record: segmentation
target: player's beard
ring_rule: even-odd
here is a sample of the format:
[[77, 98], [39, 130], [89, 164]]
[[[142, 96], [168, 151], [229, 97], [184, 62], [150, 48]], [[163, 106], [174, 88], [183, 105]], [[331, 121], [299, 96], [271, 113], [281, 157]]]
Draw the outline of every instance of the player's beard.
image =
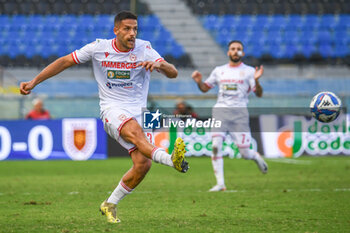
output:
[[123, 43], [123, 46], [128, 49], [131, 50], [129, 49], [133, 49], [133, 47], [129, 46], [128, 40], [126, 43]]
[[230, 60], [235, 63], [237, 63], [241, 61], [241, 57], [239, 55], [238, 58], [234, 58], [234, 56], [230, 56]]
[[129, 45], [129, 43], [128, 39], [124, 39], [126, 40], [120, 40], [120, 42], [123, 46], [124, 47], [128, 49], [129, 50], [133, 49], [135, 45], [135, 40], [133, 44], [134, 45]]

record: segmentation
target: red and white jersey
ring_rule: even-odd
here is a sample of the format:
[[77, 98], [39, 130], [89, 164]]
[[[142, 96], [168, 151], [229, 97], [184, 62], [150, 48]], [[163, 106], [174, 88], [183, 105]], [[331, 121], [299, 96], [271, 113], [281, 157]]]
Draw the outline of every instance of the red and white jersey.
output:
[[150, 42], [138, 39], [136, 40], [134, 49], [127, 52], [119, 51], [115, 44], [115, 39], [98, 39], [95, 41], [86, 45], [80, 49], [73, 52], [71, 54], [75, 63], [84, 63], [92, 59], [93, 70], [95, 78], [98, 84], [100, 101], [100, 110], [102, 111], [111, 107], [130, 108], [138, 109], [139, 111], [146, 106], [151, 72], [141, 67], [136, 67], [137, 64], [144, 61], [163, 61], [163, 59], [151, 46]]
[[248, 96], [251, 90], [255, 92], [255, 81], [254, 77], [255, 69], [252, 67], [242, 63], [237, 66], [231, 66], [228, 64], [216, 67], [212, 72], [209, 77], [204, 83], [209, 87], [212, 88], [218, 84], [219, 90], [217, 102], [214, 107], [246, 107], [248, 103]]

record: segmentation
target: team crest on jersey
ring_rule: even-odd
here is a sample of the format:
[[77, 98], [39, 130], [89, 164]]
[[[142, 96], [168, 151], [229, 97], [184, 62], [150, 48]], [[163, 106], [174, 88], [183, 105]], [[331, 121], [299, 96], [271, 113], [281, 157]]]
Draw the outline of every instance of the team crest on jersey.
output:
[[97, 142], [97, 125], [95, 119], [90, 119], [82, 118], [84, 119], [75, 118], [73, 119], [63, 119], [62, 124], [62, 137], [63, 147], [66, 154], [73, 160], [85, 160], [89, 159], [96, 150]]
[[118, 119], [121, 121], [125, 121], [123, 120], [127, 119], [127, 116], [124, 114], [120, 114], [118, 117]]
[[106, 59], [109, 55], [109, 52], [105, 52], [105, 57]]
[[136, 61], [137, 58], [135, 54], [132, 53], [129, 55], [130, 61]]

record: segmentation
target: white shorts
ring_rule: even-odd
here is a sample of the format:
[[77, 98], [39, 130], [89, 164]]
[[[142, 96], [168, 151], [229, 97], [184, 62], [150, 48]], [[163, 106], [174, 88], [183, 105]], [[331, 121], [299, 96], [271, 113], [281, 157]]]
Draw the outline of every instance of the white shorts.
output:
[[[134, 113], [138, 111], [133, 111], [133, 114], [131, 110], [120, 108], [110, 108], [105, 110], [101, 113], [101, 118], [103, 122], [105, 131], [122, 146], [129, 151], [129, 154], [138, 148], [133, 144], [124, 140], [120, 134], [120, 132], [124, 124], [130, 120], [136, 120], [142, 128], [142, 112]], [[154, 137], [152, 131], [146, 131], [145, 134], [151, 144], [154, 145]]]
[[212, 116], [217, 120], [221, 120], [221, 127], [220, 131], [216, 132], [216, 130], [212, 130], [212, 137], [222, 137], [225, 139], [226, 135], [229, 134], [236, 145], [240, 148], [246, 148], [250, 147], [251, 139], [251, 132], [249, 124], [249, 114], [247, 108], [213, 108]]

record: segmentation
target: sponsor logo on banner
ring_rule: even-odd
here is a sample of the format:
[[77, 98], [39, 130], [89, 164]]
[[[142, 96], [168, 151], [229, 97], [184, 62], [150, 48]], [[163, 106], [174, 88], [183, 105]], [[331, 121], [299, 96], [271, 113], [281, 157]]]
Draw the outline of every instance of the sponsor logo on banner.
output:
[[[177, 129], [176, 135], [174, 135], [174, 138], [178, 137], [182, 137], [186, 145], [186, 157], [195, 156], [212, 156], [212, 135], [210, 131], [203, 128], [194, 129], [191, 127], [183, 129]], [[242, 157], [237, 146], [232, 138], [228, 134], [225, 140], [222, 145], [222, 155], [227, 156], [231, 158], [240, 158]], [[155, 146], [162, 148], [169, 152], [170, 141], [170, 137], [169, 132], [158, 131], [154, 133], [155, 142]], [[257, 141], [253, 138], [251, 138], [250, 148], [257, 152], [258, 146]]]
[[[264, 151], [265, 155], [269, 155], [271, 157], [298, 157], [303, 154], [307, 154], [315, 156], [330, 155], [335, 155], [339, 154], [350, 155], [350, 138], [349, 115], [342, 114], [344, 115], [331, 123], [323, 123], [319, 122], [314, 119], [310, 120], [304, 117], [289, 116], [279, 117], [274, 116], [269, 118], [275, 119], [269, 123], [276, 124], [277, 132], [263, 132], [262, 137], [263, 143], [265, 140]], [[283, 121], [284, 125], [277, 127], [278, 122]]]
[[62, 119], [62, 135], [63, 147], [68, 156], [73, 160], [87, 160], [92, 156], [96, 149], [97, 143], [97, 128], [96, 119], [76, 118], [72, 119]]
[[74, 144], [78, 150], [82, 150], [84, 147], [86, 143], [86, 130], [74, 130]]
[[[182, 130], [178, 128], [177, 136], [183, 138], [186, 145], [186, 156], [201, 156], [203, 155], [208, 156], [212, 156], [212, 134], [209, 129], [201, 128], [196, 128], [188, 127]], [[239, 151], [239, 149], [230, 135], [226, 135], [225, 140], [222, 145], [222, 155], [227, 156], [231, 158], [240, 158], [242, 157]], [[251, 138], [250, 148], [257, 152], [257, 143], [255, 139]]]

